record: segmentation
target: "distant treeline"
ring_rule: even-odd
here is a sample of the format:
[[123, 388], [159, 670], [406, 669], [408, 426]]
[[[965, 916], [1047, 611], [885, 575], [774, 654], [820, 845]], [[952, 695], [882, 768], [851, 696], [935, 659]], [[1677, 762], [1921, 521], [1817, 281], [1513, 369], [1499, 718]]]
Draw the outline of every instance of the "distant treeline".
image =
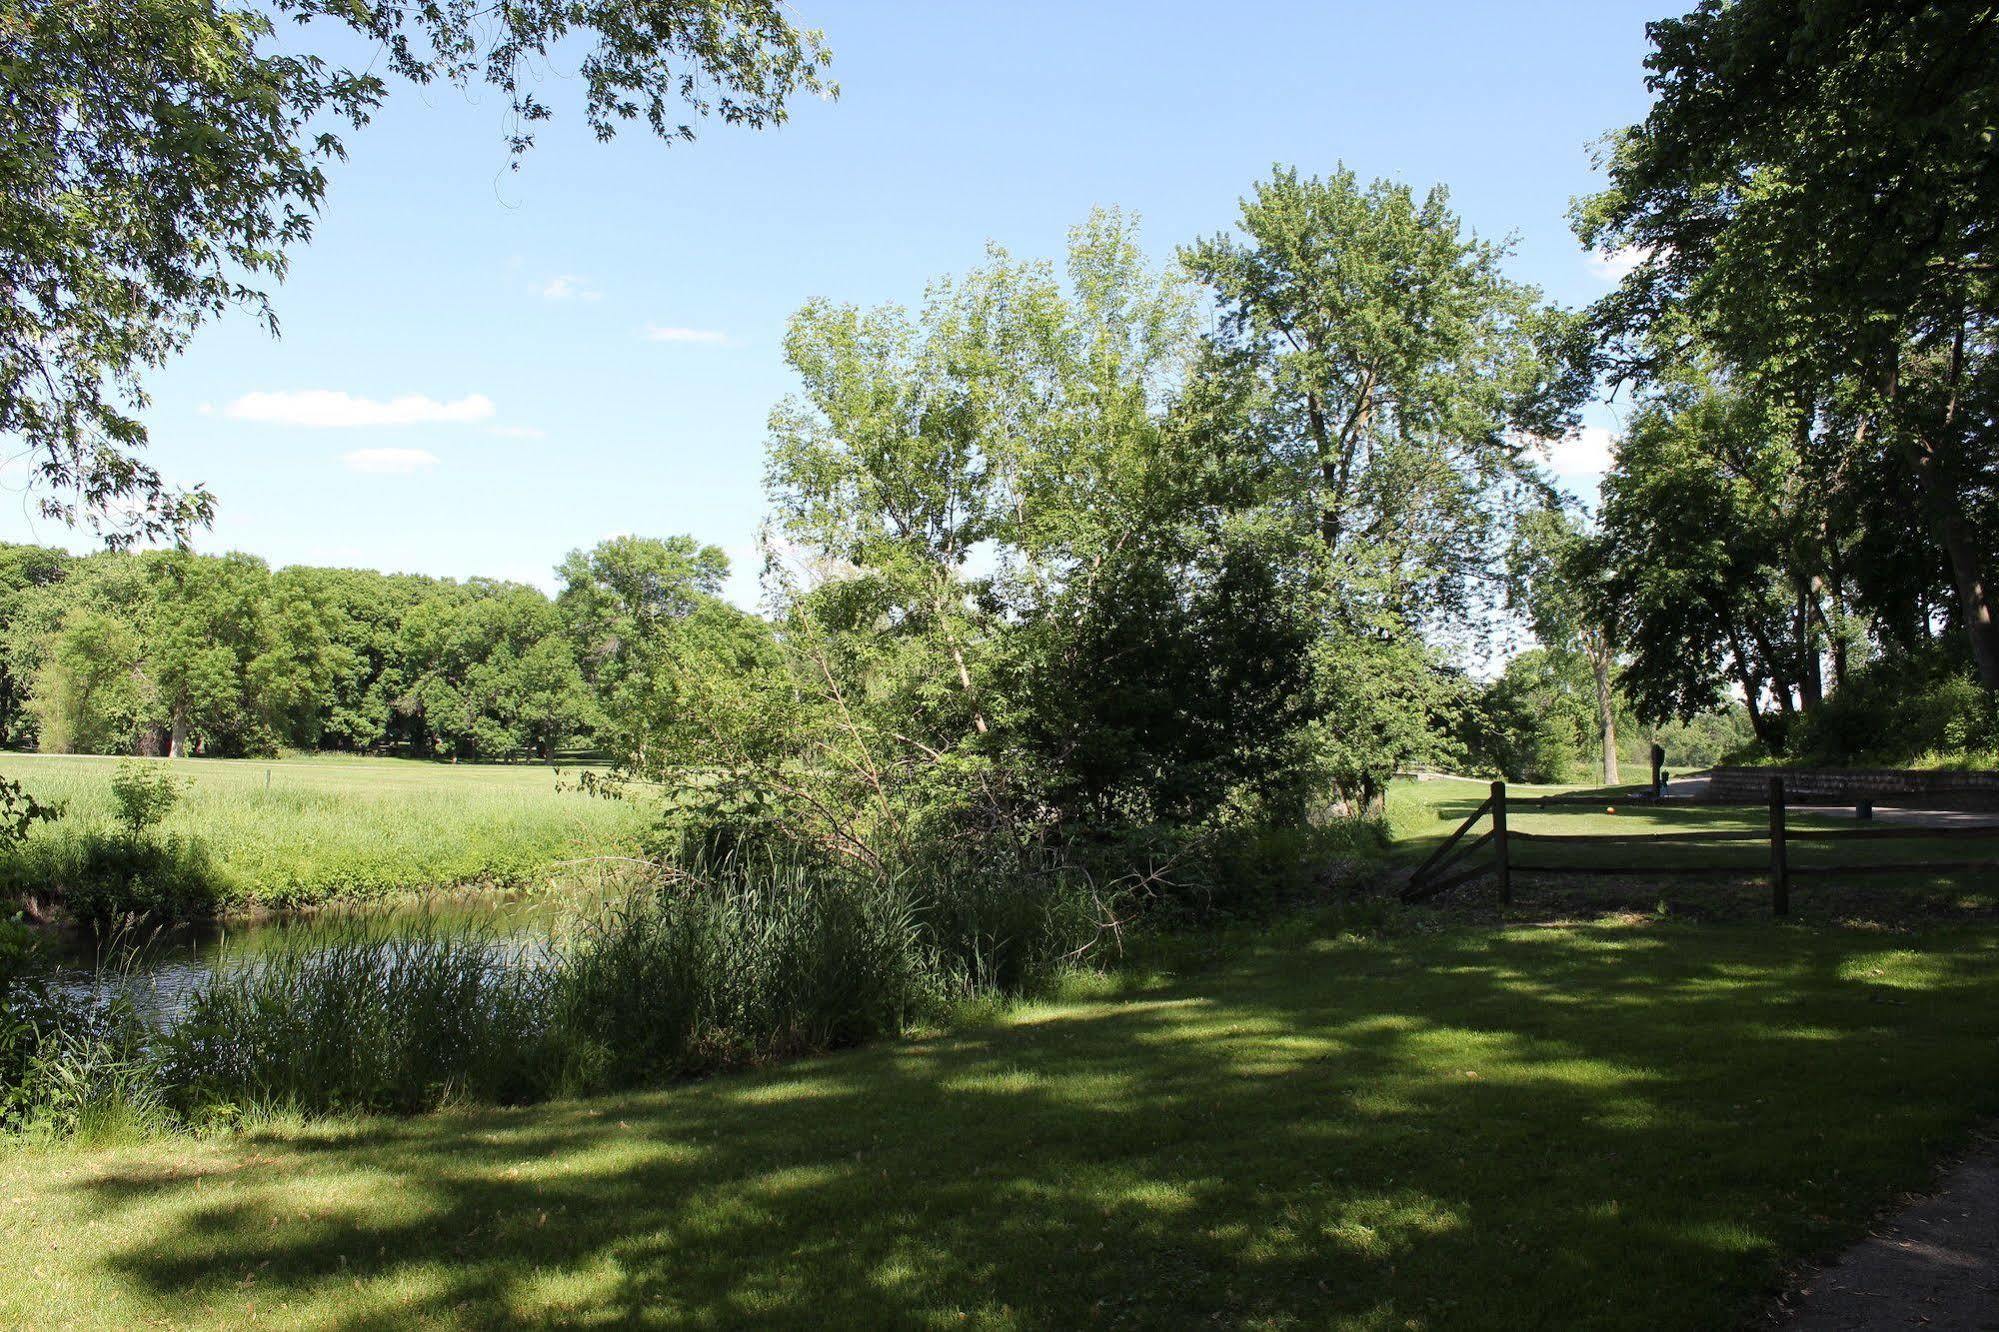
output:
[[626, 648], [635, 619], [655, 614], [742, 617], [717, 597], [728, 564], [720, 551], [683, 537], [663, 541], [625, 537], [568, 556], [556, 597], [521, 583], [299, 566], [276, 569], [249, 555], [204, 556], [178, 551], [73, 555], [43, 547], [0, 544], [0, 745], [66, 752], [241, 756], [291, 749], [381, 751], [471, 759], [552, 756], [557, 749], [605, 740], [629, 676]]

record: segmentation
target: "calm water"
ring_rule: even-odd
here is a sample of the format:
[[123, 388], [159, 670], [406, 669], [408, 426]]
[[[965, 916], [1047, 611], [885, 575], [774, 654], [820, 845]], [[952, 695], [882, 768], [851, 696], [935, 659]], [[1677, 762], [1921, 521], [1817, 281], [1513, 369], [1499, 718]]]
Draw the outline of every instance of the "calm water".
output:
[[78, 931], [49, 937], [45, 950], [50, 974], [70, 994], [101, 1000], [122, 993], [147, 1011], [172, 1010], [224, 968], [249, 966], [276, 951], [310, 946], [315, 933], [348, 921], [390, 928], [405, 926], [448, 935], [477, 936], [501, 951], [516, 951], [604, 900], [597, 894], [513, 894], [482, 892], [444, 895], [387, 906], [334, 908], [230, 924], [130, 929], [102, 937]]

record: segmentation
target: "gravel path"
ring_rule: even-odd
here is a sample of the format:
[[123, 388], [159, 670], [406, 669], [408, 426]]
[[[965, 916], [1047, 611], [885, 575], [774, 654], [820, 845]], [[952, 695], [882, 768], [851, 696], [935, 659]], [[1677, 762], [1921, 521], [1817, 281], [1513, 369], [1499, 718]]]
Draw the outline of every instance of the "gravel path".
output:
[[1893, 1219], [1883, 1231], [1852, 1247], [1838, 1262], [1815, 1271], [1803, 1281], [1781, 1326], [1806, 1332], [1853, 1332], [1858, 1329], [1936, 1328], [1999, 1331], [1999, 1149], [1988, 1148], [1950, 1171], [1937, 1195], [1919, 1201]]

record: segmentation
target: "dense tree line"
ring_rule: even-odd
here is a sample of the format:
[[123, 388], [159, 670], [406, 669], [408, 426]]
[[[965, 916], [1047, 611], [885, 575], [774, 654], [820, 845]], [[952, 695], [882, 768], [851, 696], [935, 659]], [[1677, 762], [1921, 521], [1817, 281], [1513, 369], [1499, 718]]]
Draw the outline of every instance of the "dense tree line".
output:
[[245, 755], [285, 748], [396, 752], [467, 759], [551, 757], [557, 749], [616, 735], [646, 672], [636, 669], [637, 622], [651, 616], [700, 613], [731, 624], [745, 619], [717, 597], [727, 561], [693, 541], [619, 538], [565, 560], [557, 597], [518, 583], [306, 567], [272, 570], [253, 556], [157, 551], [76, 556], [34, 546], [0, 546], [0, 742], [57, 751]]

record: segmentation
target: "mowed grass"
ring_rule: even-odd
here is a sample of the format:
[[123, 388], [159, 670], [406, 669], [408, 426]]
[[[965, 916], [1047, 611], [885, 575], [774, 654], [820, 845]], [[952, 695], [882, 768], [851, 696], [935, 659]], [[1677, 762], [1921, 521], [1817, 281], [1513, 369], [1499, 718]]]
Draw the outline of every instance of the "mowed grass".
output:
[[[229, 899], [273, 905], [293, 905], [403, 891], [474, 885], [527, 886], [556, 874], [563, 862], [593, 855], [628, 852], [636, 845], [646, 814], [633, 803], [595, 797], [574, 789], [579, 771], [532, 765], [455, 765], [409, 760], [325, 756], [276, 760], [149, 759], [189, 779], [181, 800], [159, 831], [198, 838], [217, 859]], [[0, 775], [20, 781], [36, 798], [63, 806], [63, 818], [34, 830], [27, 857], [54, 852], [61, 841], [109, 832], [116, 824], [108, 782], [121, 760], [109, 757], [0, 754]]]
[[[1531, 916], [1569, 907], [1668, 908], [1706, 914], [1767, 917], [1771, 914], [1769, 816], [1766, 806], [1677, 806], [1635, 799], [1638, 788], [1606, 791], [1574, 787], [1509, 787], [1509, 831], [1531, 835], [1512, 841], [1511, 858], [1521, 865], [1628, 866], [1638, 872], [1609, 878], [1514, 873], [1516, 915]], [[1988, 836], [1816, 841], [1804, 835], [1814, 831], [1897, 828], [1887, 811], [1863, 824], [1848, 809], [1787, 810], [1792, 915], [1805, 920], [1900, 920], [1911, 916], [1991, 918], [1999, 914], [1999, 873], [1979, 868], [1902, 874], [1840, 873], [1844, 865], [1999, 861], [1999, 827]], [[1388, 817], [1397, 863], [1419, 863], [1479, 807], [1490, 785], [1456, 778], [1399, 784], [1389, 794]], [[1480, 880], [1447, 894], [1439, 903], [1496, 901], [1493, 880]], [[1534, 842], [1535, 833], [1619, 839], [1589, 844]], [[1596, 795], [1590, 803], [1535, 806], [1534, 796]], [[1732, 870], [1716, 876], [1685, 877], [1663, 872], [1680, 866]], [[1745, 834], [1728, 841], [1674, 841], [1674, 834], [1714, 835], [1726, 832]], [[1464, 840], [1468, 841], [1491, 826], [1483, 819]]]
[[885, 1327], [1263, 1326], [1720, 1328], [1753, 1319], [1796, 1261], [1839, 1248], [1999, 1105], [1999, 936], [1967, 930], [1914, 936], [1763, 925], [1637, 924], [1429, 932], [1365, 941], [1307, 917], [1176, 978], [1109, 980], [983, 1026], [641, 1095], [97, 1148], [17, 1147], [0, 1158], [0, 1324], [30, 1326], [481, 1327], [535, 1323]]

